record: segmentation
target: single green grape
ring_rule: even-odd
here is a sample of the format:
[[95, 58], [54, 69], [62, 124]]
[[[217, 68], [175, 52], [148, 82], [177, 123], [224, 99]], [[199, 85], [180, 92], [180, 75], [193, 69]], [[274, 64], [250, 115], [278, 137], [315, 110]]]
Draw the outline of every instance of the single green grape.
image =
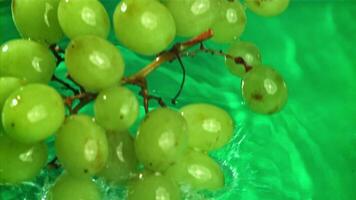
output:
[[163, 2], [171, 12], [175, 21], [178, 36], [190, 37], [195, 36], [209, 29], [214, 21], [217, 15], [218, 15], [219, 5], [217, 0], [187, 0], [181, 1], [183, 0], [167, 0]]
[[117, 7], [114, 14], [114, 27], [116, 36], [120, 42], [130, 49], [140, 54], [147, 55], [153, 55], [159, 53], [168, 47], [175, 37], [176, 31], [174, 20], [169, 10], [158, 1], [144, 0], [122, 0]]
[[20, 79], [13, 77], [0, 77], [0, 111], [1, 111], [4, 104], [9, 95], [17, 89], [22, 86], [22, 82]]
[[103, 169], [108, 159], [108, 144], [105, 131], [88, 116], [82, 115], [73, 115], [66, 119], [64, 123], [57, 133], [55, 143], [55, 147], [57, 154], [59, 160], [65, 169], [73, 176], [84, 177], [94, 175]]
[[120, 184], [125, 183], [134, 176], [138, 162], [136, 157], [133, 138], [129, 134], [126, 130], [125, 132], [107, 132], [107, 137], [109, 148], [109, 156], [106, 164], [104, 168], [98, 174], [98, 176], [102, 177], [107, 181], [116, 184]]
[[233, 131], [233, 120], [227, 112], [220, 108], [213, 105], [207, 104], [192, 104], [184, 107], [180, 109], [181, 114], [185, 119], [188, 125], [189, 135], [189, 146], [193, 148], [198, 149], [205, 151], [210, 151], [221, 147], [227, 143], [231, 139]]
[[[227, 52], [227, 54], [232, 56], [236, 58], [241, 57], [245, 62], [248, 66], [253, 67], [257, 66], [261, 64], [261, 57], [260, 52], [256, 45], [250, 42], [243, 41], [239, 41], [237, 42], [232, 44], [229, 48]], [[228, 68], [230, 72], [239, 77], [243, 77], [246, 73], [246, 71], [245, 67], [241, 64], [237, 64], [234, 59], [226, 58], [225, 63]]]
[[57, 11], [59, 0], [12, 0], [12, 13], [13, 19], [17, 29], [23, 38], [29, 38], [36, 41], [46, 44], [54, 44], [59, 42], [64, 36], [59, 24], [57, 16]]
[[32, 143], [44, 140], [54, 134], [64, 121], [65, 111], [63, 100], [56, 90], [46, 85], [38, 84], [29, 84], [13, 92], [6, 100], [2, 112], [2, 122], [4, 129], [8, 136], [20, 142], [27, 143]]
[[213, 23], [212, 28], [214, 35], [212, 38], [213, 41], [220, 43], [229, 43], [239, 38], [245, 29], [247, 18], [246, 19], [245, 9], [239, 1], [235, 1], [219, 0], [219, 12], [216, 18]]
[[0, 76], [11, 76], [16, 77], [25, 81], [28, 83], [47, 83], [50, 81], [53, 74], [56, 66], [56, 60], [49, 49], [38, 43], [33, 41], [21, 39], [15, 39], [17, 40], [12, 40], [5, 43], [0, 47]]
[[103, 38], [107, 38], [110, 30], [110, 22], [108, 14], [105, 9], [101, 2], [97, 0], [60, 0], [58, 8], [58, 19], [61, 27], [66, 35], [71, 39], [73, 39], [79, 36], [90, 35], [95, 35]]
[[174, 165], [168, 168], [165, 175], [173, 180], [180, 185], [186, 185], [191, 187], [195, 189], [205, 189], [214, 190], [222, 188], [224, 185], [224, 175], [219, 165], [212, 159], [207, 155], [200, 152], [191, 151], [185, 155], [181, 160]]
[[113, 44], [97, 36], [80, 36], [71, 41], [66, 50], [65, 55], [65, 63], [69, 73], [74, 80], [90, 92], [97, 92], [101, 90], [118, 84], [123, 75], [124, 69], [124, 62], [120, 52]]
[[270, 114], [274, 113], [278, 111], [283, 107], [287, 100], [287, 87], [285, 82], [282, 76], [276, 71], [268, 66], [262, 65], [255, 67], [245, 75], [242, 81], [242, 95], [246, 103], [253, 111], [264, 114]]
[[88, 177], [84, 178], [80, 178], [72, 176], [66, 172], [65, 172], [60, 176], [58, 177], [55, 183], [50, 189], [46, 197], [46, 200], [100, 200], [102, 199], [100, 191], [97, 185]]
[[98, 124], [107, 130], [122, 131], [129, 129], [136, 120], [138, 115], [138, 101], [136, 97], [132, 91], [124, 87], [116, 86], [101, 91], [95, 101], [94, 106], [95, 118]]
[[279, 15], [280, 14], [286, 10], [289, 4], [289, 0], [245, 0], [245, 2], [248, 8], [252, 10], [255, 13], [259, 15], [267, 17]]
[[29, 181], [36, 177], [40, 173], [41, 169], [45, 166], [47, 159], [48, 154], [47, 147], [44, 143], [27, 144], [23, 144], [13, 140], [4, 134], [0, 134], [0, 184], [18, 184], [24, 181]]
[[188, 145], [187, 124], [184, 118], [177, 112], [167, 108], [159, 108], [147, 114], [141, 123], [138, 130], [135, 142], [135, 148], [138, 159], [149, 169], [159, 171], [163, 171], [170, 165], [176, 162], [183, 154], [186, 150]]
[[147, 176], [142, 177], [144, 178], [138, 180], [129, 186], [128, 196], [128, 200], [181, 200], [180, 190], [178, 186], [169, 179], [167, 177], [160, 175], [149, 175]]

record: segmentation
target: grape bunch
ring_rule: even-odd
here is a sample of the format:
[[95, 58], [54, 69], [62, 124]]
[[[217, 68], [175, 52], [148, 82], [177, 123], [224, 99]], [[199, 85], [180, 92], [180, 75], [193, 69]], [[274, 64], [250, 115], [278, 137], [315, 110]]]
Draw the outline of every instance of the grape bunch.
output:
[[[232, 137], [235, 127], [232, 117], [222, 108], [202, 102], [169, 108], [162, 98], [149, 94], [147, 76], [164, 63], [176, 60], [182, 65], [181, 59], [200, 53], [207, 53], [225, 57], [227, 69], [234, 75], [242, 78], [241, 91], [246, 104], [255, 112], [269, 114], [279, 111], [287, 101], [287, 87], [281, 75], [271, 67], [262, 63], [259, 49], [252, 43], [239, 40], [247, 22], [245, 11], [246, 7], [261, 16], [274, 16], [283, 12], [288, 6], [289, 0], [247, 0], [243, 3], [237, 0], [120, 0], [113, 15], [113, 28], [119, 44], [142, 56], [156, 56], [152, 62], [133, 75], [125, 76], [125, 67], [124, 57], [115, 44], [107, 40], [111, 27], [110, 17], [101, 2], [97, 0], [12, 0], [12, 10], [13, 20], [22, 38], [5, 42], [0, 48], [0, 185], [16, 185], [33, 180], [44, 170], [60, 170], [59, 175], [42, 198], [49, 200], [98, 200], [103, 198], [96, 180], [104, 180], [106, 184], [127, 187], [127, 199], [132, 200], [178, 200], [183, 198], [182, 188], [187, 187], [197, 190], [217, 190], [224, 187], [224, 174], [219, 164], [207, 154], [226, 145]], [[231, 44], [227, 52], [206, 48], [203, 43], [209, 39], [217, 43]], [[138, 86], [143, 103], [127, 85]], [[65, 76], [59, 76], [59, 66], [65, 64]], [[137, 120], [141, 121], [134, 135], [131, 129]], [[172, 45], [176, 37], [191, 38]], [[145, 118], [139, 119], [141, 105], [146, 112]], [[93, 104], [91, 113], [83, 111], [89, 103]], [[49, 161], [49, 152], [55, 148], [55, 158]], [[153, 108], [148, 104], [155, 100], [161, 107]]]

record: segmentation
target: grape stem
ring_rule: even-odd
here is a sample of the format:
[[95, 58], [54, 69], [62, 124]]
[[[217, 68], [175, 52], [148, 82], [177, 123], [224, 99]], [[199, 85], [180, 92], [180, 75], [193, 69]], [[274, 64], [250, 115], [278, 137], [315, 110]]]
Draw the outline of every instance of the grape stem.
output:
[[[225, 57], [225, 59], [232, 59], [237, 64], [241, 64], [244, 68], [246, 72], [250, 71], [253, 68], [245, 62], [243, 58], [239, 57], [235, 57], [231, 55], [225, 53], [221, 50], [217, 50], [209, 49], [204, 46], [203, 42], [213, 37], [213, 32], [210, 28], [208, 31], [204, 32], [192, 39], [182, 43], [177, 43], [170, 49], [159, 54], [153, 61], [137, 72], [132, 75], [125, 77], [121, 80], [121, 85], [129, 84], [137, 86], [141, 89], [139, 93], [143, 98], [143, 102], [145, 111], [147, 114], [149, 111], [149, 100], [155, 100], [160, 106], [165, 107], [166, 105], [161, 97], [154, 96], [149, 94], [148, 84], [146, 77], [158, 68], [165, 62], [170, 62], [176, 59], [178, 60], [182, 68], [183, 78], [179, 90], [171, 102], [172, 104], [176, 104], [178, 98], [183, 88], [185, 80], [185, 68], [181, 59], [181, 57], [186, 56], [195, 56], [196, 54], [201, 52]], [[80, 87], [80, 91], [73, 96], [65, 98], [65, 103], [69, 108], [71, 114], [75, 114], [88, 103], [96, 98], [97, 94], [87, 93], [79, 84], [74, 81], [71, 77], [67, 76], [67, 78]], [[73, 108], [73, 103], [77, 98], [80, 102]], [[200, 45], [198, 49], [187, 51], [196, 45]], [[55, 51], [53, 52], [62, 52], [60, 49], [56, 50], [59, 46], [55, 46]], [[69, 89], [68, 85], [64, 85]]]
[[62, 49], [57, 45], [52, 45], [49, 47], [56, 59], [56, 66], [58, 66], [62, 61], [63, 63], [64, 59], [61, 55], [62, 54], [64, 54], [64, 50]]

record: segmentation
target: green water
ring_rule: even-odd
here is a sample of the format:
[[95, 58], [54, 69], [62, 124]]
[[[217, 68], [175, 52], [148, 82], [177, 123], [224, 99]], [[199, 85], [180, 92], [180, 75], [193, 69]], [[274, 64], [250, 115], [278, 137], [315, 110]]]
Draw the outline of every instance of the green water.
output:
[[[259, 115], [252, 112], [243, 104], [240, 88], [240, 79], [230, 75], [224, 66], [222, 58], [208, 55], [199, 55], [194, 58], [184, 58], [188, 74], [186, 84], [177, 106], [195, 102], [209, 102], [225, 108], [233, 116], [236, 123], [236, 131], [232, 142], [223, 149], [212, 154], [223, 166], [226, 176], [226, 186], [223, 190], [207, 194], [207, 198], [221, 200], [255, 200], [306, 200], [310, 199], [321, 200], [356, 200], [356, 117], [356, 5], [356, 1], [351, 0], [347, 1], [338, 0], [332, 1], [300, 1], [292, 1], [289, 10], [281, 16], [267, 19], [248, 13], [248, 27], [242, 38], [256, 43], [262, 52], [263, 62], [274, 66], [285, 78], [289, 88], [289, 100], [284, 110], [277, 114], [270, 116]], [[163, 66], [148, 78], [151, 92], [164, 97], [167, 102], [174, 96], [181, 80], [180, 69], [178, 63], [171, 63]], [[36, 194], [42, 192], [41, 185], [47, 185], [50, 181], [42, 177], [37, 185], [28, 183], [16, 188], [0, 187], [0, 199], [36, 199]], [[1, 42], [17, 36], [9, 17], [9, 9], [6, 3], [0, 3], [0, 30]], [[127, 75], [132, 73], [149, 62], [150, 59], [132, 54], [127, 50], [120, 48], [124, 54], [127, 65]], [[104, 1], [111, 13], [115, 4]], [[227, 47], [208, 43], [209, 47], [224, 49]], [[190, 199], [201, 199], [200, 194], [192, 194]], [[109, 191], [107, 199], [113, 199], [113, 193]]]

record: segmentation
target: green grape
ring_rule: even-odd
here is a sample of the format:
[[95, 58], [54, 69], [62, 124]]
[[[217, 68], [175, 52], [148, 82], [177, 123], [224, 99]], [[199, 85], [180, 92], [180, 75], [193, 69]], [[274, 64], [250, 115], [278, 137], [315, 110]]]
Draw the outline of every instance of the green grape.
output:
[[214, 35], [212, 39], [213, 41], [221, 43], [229, 43], [238, 38], [239, 38], [245, 29], [247, 19], [245, 13], [245, 9], [239, 1], [234, 1], [220, 0], [221, 5], [220, 6], [218, 17], [214, 21], [212, 28]]
[[171, 12], [174, 18], [176, 24], [177, 34], [179, 36], [190, 37], [195, 36], [203, 32], [208, 30], [210, 28], [218, 13], [219, 7], [218, 1], [214, 0], [168, 0], [163, 2]]
[[56, 90], [46, 85], [38, 84], [30, 84], [20, 88], [10, 95], [5, 102], [2, 112], [2, 122], [5, 132], [12, 138], [20, 142], [28, 143], [32, 143], [44, 140], [53, 134], [60, 127], [64, 120], [65, 111], [63, 100]]
[[180, 191], [178, 186], [171, 181], [171, 180], [164, 176], [158, 175], [147, 175], [149, 176], [144, 176], [142, 179], [138, 180], [131, 185], [129, 186], [128, 199], [129, 200], [181, 200]]
[[94, 175], [104, 168], [105, 165], [108, 158], [108, 144], [105, 132], [101, 127], [94, 122], [94, 120], [87, 116], [83, 115], [74, 115], [67, 118], [57, 134], [55, 142], [55, 147], [59, 161], [60, 161], [65, 169], [72, 175], [81, 177]]
[[[261, 57], [259, 49], [252, 43], [243, 41], [239, 41], [233, 44], [232, 44], [228, 50], [227, 54], [232, 56], [236, 58], [240, 57], [245, 61], [247, 65], [253, 67], [261, 64]], [[225, 58], [225, 62], [226, 66], [227, 66], [230, 71], [230, 72], [239, 77], [243, 77], [246, 73], [246, 71], [245, 67], [241, 64], [237, 64], [234, 59]]]
[[245, 0], [245, 2], [248, 8], [252, 10], [255, 13], [259, 15], [268, 17], [273, 16], [279, 15], [280, 14], [287, 9], [287, 8], [289, 4], [289, 0]]
[[52, 54], [50, 50], [38, 43], [33, 41], [21, 39], [15, 39], [17, 40], [12, 40], [5, 43], [1, 46], [0, 59], [0, 76], [11, 76], [19, 78], [24, 80], [29, 83], [48, 83], [54, 73], [56, 65], [56, 59]]
[[138, 159], [149, 169], [160, 171], [164, 170], [180, 158], [187, 148], [188, 137], [187, 132], [187, 124], [184, 118], [179, 113], [167, 108], [159, 108], [148, 113], [140, 125], [138, 131], [135, 142], [135, 148]]
[[144, 0], [123, 0], [117, 7], [114, 14], [114, 27], [116, 36], [120, 42], [130, 49], [138, 53], [145, 55], [152, 55], [157, 54], [165, 49], [172, 42], [175, 37], [176, 31], [174, 20], [168, 9], [159, 2], [158, 1]]
[[124, 87], [115, 86], [101, 91], [95, 101], [94, 105], [95, 117], [98, 124], [107, 130], [123, 131], [129, 129], [132, 124], [136, 121], [138, 114], [138, 101], [135, 95], [128, 89]]
[[4, 104], [9, 95], [21, 86], [22, 84], [21, 80], [17, 78], [11, 77], [0, 77], [0, 111], [1, 111]]
[[254, 111], [260, 113], [267, 114], [271, 114], [276, 112], [280, 110], [287, 101], [287, 87], [281, 75], [273, 69], [263, 65], [258, 66], [254, 68], [245, 75], [242, 81], [242, 95], [247, 105]]
[[128, 132], [107, 132], [107, 137], [109, 148], [109, 156], [106, 165], [102, 171], [97, 175], [104, 178], [105, 180], [115, 184], [119, 183], [123, 183], [127, 182], [131, 178], [132, 178], [135, 172], [137, 164], [137, 160], [135, 152], [133, 139], [131, 137]]
[[118, 84], [123, 75], [124, 69], [124, 62], [120, 52], [116, 47], [109, 42], [97, 36], [81, 36], [71, 41], [65, 52], [65, 61], [68, 70], [71, 77], [88, 91], [92, 92], [96, 92], [101, 90]]
[[27, 38], [47, 44], [54, 44], [59, 42], [63, 38], [63, 33], [59, 25], [57, 15], [57, 11], [59, 0], [12, 0], [12, 11], [13, 19], [17, 29], [23, 38]]
[[109, 17], [104, 7], [99, 0], [60, 0], [58, 8], [58, 18], [60, 25], [64, 32], [69, 38], [73, 39], [79, 36], [90, 35], [95, 35], [99, 37], [105, 38], [108, 36], [110, 29], [110, 22]]
[[227, 112], [222, 109], [212, 105], [206, 104], [192, 104], [184, 107], [180, 109], [181, 114], [186, 120], [188, 125], [189, 135], [189, 146], [193, 148], [199, 149], [204, 151], [208, 151], [216, 149], [221, 147], [229, 141], [232, 136], [233, 130], [233, 122], [231, 118]]
[[219, 165], [212, 159], [208, 155], [198, 152], [192, 151], [187, 154], [178, 162], [174, 165], [168, 168], [165, 175], [181, 185], [186, 185], [191, 187], [195, 189], [207, 189], [214, 190], [224, 187], [224, 175]]
[[26, 144], [19, 143], [11, 139], [4, 134], [0, 134], [0, 184], [17, 184], [23, 181], [28, 181], [36, 177], [40, 173], [41, 169], [45, 166], [47, 159], [48, 154], [47, 147], [44, 143]]
[[101, 196], [100, 191], [97, 185], [88, 177], [84, 178], [80, 178], [74, 177], [67, 173], [67, 172], [63, 172], [65, 173], [58, 177], [55, 183], [50, 189], [47, 195], [46, 200], [102, 200]]

